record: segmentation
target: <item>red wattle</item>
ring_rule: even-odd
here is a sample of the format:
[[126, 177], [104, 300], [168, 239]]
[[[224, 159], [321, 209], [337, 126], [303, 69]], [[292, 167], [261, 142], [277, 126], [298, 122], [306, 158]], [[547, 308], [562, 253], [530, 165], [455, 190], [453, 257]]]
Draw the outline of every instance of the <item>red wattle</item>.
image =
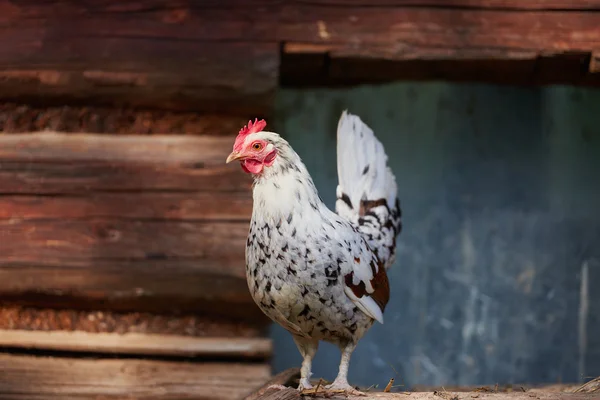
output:
[[263, 163], [259, 161], [252, 159], [247, 159], [241, 162], [242, 167], [245, 172], [254, 174], [258, 174], [262, 171], [263, 167]]

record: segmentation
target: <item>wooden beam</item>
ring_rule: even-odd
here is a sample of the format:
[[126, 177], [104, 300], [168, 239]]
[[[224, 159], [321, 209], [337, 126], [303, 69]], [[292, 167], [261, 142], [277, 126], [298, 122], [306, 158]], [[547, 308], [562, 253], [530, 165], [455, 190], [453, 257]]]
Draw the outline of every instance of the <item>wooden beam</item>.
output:
[[114, 136], [83, 134], [49, 133], [44, 133], [5, 135], [0, 138], [0, 191], [4, 193], [39, 194], [64, 194], [106, 192], [139, 192], [143, 191], [184, 192], [242, 191], [251, 188], [251, 180], [238, 169], [223, 162], [231, 150], [236, 132], [232, 132], [231, 137], [152, 136], [140, 135]]
[[225, 165], [224, 160], [231, 150], [234, 133], [228, 137], [152, 136], [114, 136], [79, 134], [38, 133], [0, 136], [0, 236], [6, 239], [0, 241], [0, 298], [22, 304], [67, 307], [71, 304], [120, 310], [202, 312], [223, 313], [249, 319], [265, 320], [249, 295], [245, 278], [244, 249], [251, 209], [250, 180], [236, 165]]
[[129, 333], [125, 334], [109, 333], [93, 333], [77, 331], [37, 331], [15, 330], [0, 330], [0, 347], [7, 348], [44, 350], [101, 354], [106, 353], [126, 355], [162, 356], [249, 359], [266, 359], [270, 357], [272, 350], [271, 340], [264, 338], [239, 338], [201, 337]]
[[[368, 3], [372, 6], [391, 7], [401, 7], [440, 8], [453, 9], [457, 8], [478, 9], [500, 9], [520, 11], [523, 10], [543, 10], [547, 11], [551, 10], [562, 11], [568, 10], [591, 11], [600, 10], [600, 0], [532, 0], [525, 2], [517, 0], [408, 0], [374, 0]], [[323, 5], [356, 5], [354, 6], [366, 5], [365, 0], [314, 0], [312, 3]]]
[[[342, 63], [359, 60], [392, 61], [394, 71], [387, 65], [387, 79], [411, 79], [417, 68], [403, 68], [415, 61], [427, 60], [422, 79], [451, 79], [456, 68], [439, 66], [428, 61], [458, 63], [497, 60], [520, 64], [524, 62], [534, 71], [538, 59], [573, 54], [588, 58], [593, 50], [600, 47], [600, 5], [594, 0], [561, 0], [522, 2], [515, 0], [458, 0], [451, 3], [439, 0], [323, 0], [312, 2], [269, 0], [232, 0], [172, 5], [161, 1], [117, 0], [53, 4], [37, 0], [26, 4], [0, 3], [3, 26], [0, 31], [0, 89], [5, 99], [36, 101], [78, 101], [187, 110], [198, 109], [257, 116], [269, 112], [281, 65], [283, 83], [295, 80], [285, 64], [296, 63], [297, 49], [302, 48], [301, 58], [311, 57], [305, 50], [311, 48], [317, 58], [326, 60], [321, 71], [308, 83], [350, 81], [329, 70], [329, 60]], [[378, 64], [370, 65], [352, 78], [358, 82], [379, 75]], [[499, 75], [507, 71], [495, 68], [494, 63], [482, 65]], [[559, 81], [577, 80], [586, 83], [581, 77], [559, 76]], [[536, 78], [529, 75], [515, 75], [507, 79], [524, 80]], [[467, 69], [459, 75], [469, 80]], [[285, 48], [280, 61], [280, 47]]]
[[136, 312], [120, 312], [101, 310], [57, 309], [25, 307], [3, 304], [0, 308], [0, 329], [7, 330], [50, 331], [78, 331], [92, 333], [137, 334], [168, 335], [198, 337], [240, 338], [261, 338], [266, 336], [267, 327], [258, 321], [251, 323], [224, 316], [217, 317], [198, 314], [175, 314], [171, 312], [163, 314]]
[[99, 107], [77, 106], [43, 107], [27, 104], [5, 103], [0, 105], [0, 132], [9, 133], [25, 133], [45, 131], [54, 131], [74, 133], [86, 132], [91, 133], [126, 134], [165, 134], [227, 136], [233, 135], [248, 122], [247, 118], [223, 115], [192, 112], [178, 112], [162, 110], [142, 110], [125, 107]]
[[89, 196], [83, 196], [76, 194], [68, 194], [60, 196], [38, 196], [27, 194], [8, 196], [0, 196], [0, 220], [22, 221], [33, 220], [37, 221], [83, 219], [109, 220], [114, 219], [128, 220], [203, 221], [225, 221], [247, 222], [252, 211], [252, 202], [248, 192], [222, 192], [216, 191], [212, 193], [206, 192], [176, 193], [172, 192], [161, 193], [143, 192], [138, 194], [126, 193], [95, 193]]
[[277, 85], [279, 48], [276, 42], [253, 41], [248, 35], [253, 19], [243, 18], [254, 10], [240, 3], [237, 18], [224, 18], [227, 8], [217, 6], [193, 11], [186, 7], [175, 8], [163, 2], [156, 4], [132, 0], [124, 2], [63, 3], [55, 8], [41, 1], [24, 4], [1, 2], [2, 24], [0, 39], [0, 86], [4, 98], [19, 101], [92, 101], [98, 104], [127, 104], [132, 106], [224, 112], [247, 116], [266, 113], [271, 107], [273, 93]]
[[437, 2], [385, 1], [370, 3], [368, 7], [361, 1], [325, 0], [288, 10], [281, 20], [286, 22], [281, 34], [285, 36], [282, 58], [281, 81], [284, 86], [342, 86], [366, 83], [379, 83], [397, 80], [440, 80], [503, 83], [526, 85], [565, 83], [600, 86], [600, 77], [587, 74], [586, 66], [592, 52], [600, 43], [600, 9], [598, 4], [583, 5], [578, 9], [576, 3], [561, 10], [558, 3], [548, 9], [541, 7], [541, 2], [531, 2], [538, 5], [525, 11], [515, 2], [484, 2], [480, 7], [468, 0], [442, 5]]
[[10, 355], [0, 355], [0, 398], [8, 400], [27, 400], [120, 398], [135, 399], [220, 399], [227, 400], [240, 398], [259, 383], [267, 380], [270, 375], [270, 367], [266, 364], [204, 363], [174, 362], [127, 359], [83, 359]]

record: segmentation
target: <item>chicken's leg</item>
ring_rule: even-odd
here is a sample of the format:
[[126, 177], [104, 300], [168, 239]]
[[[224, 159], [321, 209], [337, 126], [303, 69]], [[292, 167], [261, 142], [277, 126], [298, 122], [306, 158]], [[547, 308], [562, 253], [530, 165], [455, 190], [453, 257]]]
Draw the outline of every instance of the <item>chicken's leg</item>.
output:
[[338, 374], [336, 378], [332, 384], [326, 386], [326, 389], [331, 390], [342, 390], [348, 394], [359, 395], [365, 395], [361, 392], [352, 387], [348, 382], [347, 377], [351, 355], [357, 345], [354, 343], [348, 343], [344, 346], [340, 346], [342, 353], [340, 365]]
[[318, 341], [312, 340], [307, 339], [296, 335], [293, 335], [294, 342], [296, 343], [297, 347], [303, 358], [301, 369], [301, 377], [300, 382], [298, 388], [299, 392], [305, 389], [313, 388], [309, 381], [311, 374], [312, 359], [313, 359], [315, 355], [318, 348]]

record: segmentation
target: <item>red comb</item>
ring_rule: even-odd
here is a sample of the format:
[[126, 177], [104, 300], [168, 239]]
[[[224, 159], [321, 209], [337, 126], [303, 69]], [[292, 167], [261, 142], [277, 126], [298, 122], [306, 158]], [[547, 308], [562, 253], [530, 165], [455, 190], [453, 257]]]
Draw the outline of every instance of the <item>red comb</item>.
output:
[[262, 118], [259, 122], [256, 118], [254, 122], [254, 123], [250, 120], [247, 125], [240, 129], [238, 136], [245, 136], [252, 133], [256, 133], [262, 131], [266, 126], [266, 121]]
[[244, 141], [245, 137], [250, 134], [255, 133], [262, 131], [266, 127], [266, 123], [264, 119], [259, 121], [255, 119], [254, 123], [250, 120], [247, 125], [240, 129], [239, 133], [235, 141], [234, 146], [234, 151], [241, 151]]

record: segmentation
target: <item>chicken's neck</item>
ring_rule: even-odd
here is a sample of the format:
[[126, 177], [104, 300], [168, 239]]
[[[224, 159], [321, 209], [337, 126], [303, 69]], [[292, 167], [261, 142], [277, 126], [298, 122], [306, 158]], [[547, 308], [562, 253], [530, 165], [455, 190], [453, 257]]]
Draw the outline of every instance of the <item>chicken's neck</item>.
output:
[[312, 179], [300, 157], [293, 151], [284, 157], [278, 157], [273, 165], [267, 169], [261, 176], [255, 177], [253, 192], [253, 213], [252, 217], [254, 221], [270, 224], [276, 224], [283, 219], [290, 219], [294, 216], [306, 224], [321, 222], [330, 212], [320, 198]]

